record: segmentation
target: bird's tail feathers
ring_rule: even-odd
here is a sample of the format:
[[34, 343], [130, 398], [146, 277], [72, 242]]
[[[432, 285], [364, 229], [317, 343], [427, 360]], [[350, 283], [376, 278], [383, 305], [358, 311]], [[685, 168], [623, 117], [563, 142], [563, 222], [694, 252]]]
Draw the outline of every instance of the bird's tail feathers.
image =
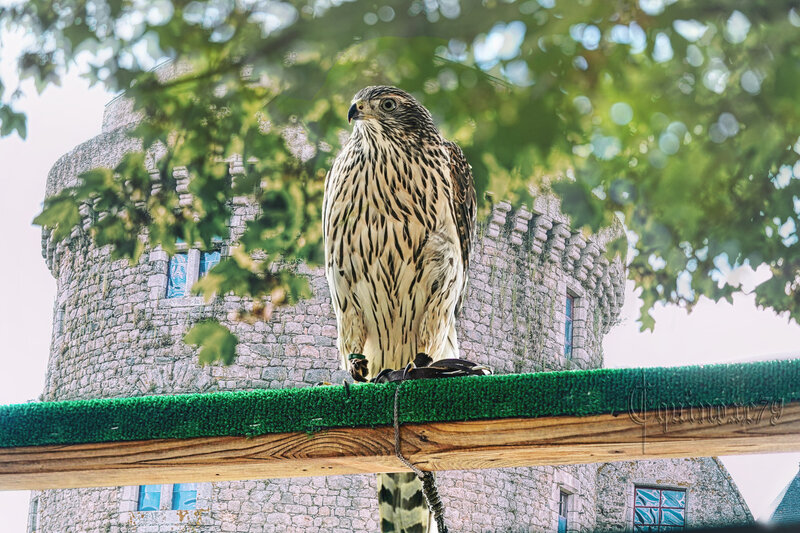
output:
[[378, 495], [381, 533], [436, 533], [436, 527], [431, 518], [427, 504], [422, 491], [422, 482], [414, 473], [398, 473], [394, 474], [378, 474]]

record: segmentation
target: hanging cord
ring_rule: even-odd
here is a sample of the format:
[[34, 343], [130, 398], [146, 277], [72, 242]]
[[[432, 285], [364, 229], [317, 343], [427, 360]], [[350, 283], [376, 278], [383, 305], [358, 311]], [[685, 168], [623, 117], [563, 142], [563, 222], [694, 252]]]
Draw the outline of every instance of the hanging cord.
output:
[[[444, 518], [444, 506], [439, 495], [435, 482], [434, 476], [432, 472], [425, 472], [420, 469], [403, 456], [401, 449], [400, 426], [399, 417], [399, 398], [400, 390], [404, 382], [401, 380], [398, 384], [395, 390], [394, 401], [394, 422], [395, 450], [397, 458], [404, 464], [413, 471], [422, 482], [424, 496], [431, 512], [433, 513], [437, 526], [438, 533], [448, 533]], [[405, 375], [412, 365], [408, 365], [404, 371]]]
[[[395, 390], [393, 420], [394, 424], [395, 452], [398, 459], [411, 470], [422, 481], [423, 491], [428, 506], [436, 521], [438, 533], [448, 533], [444, 518], [444, 506], [440, 498], [435, 482], [434, 474], [430, 472], [424, 472], [403, 456], [401, 449], [399, 403], [400, 391], [404, 382], [411, 379], [443, 378], [472, 375], [477, 376], [491, 374], [491, 368], [461, 359], [445, 359], [434, 362], [425, 353], [419, 353], [414, 361], [401, 370], [384, 369], [370, 381], [374, 383], [399, 382]], [[351, 361], [363, 358], [360, 354], [351, 354]]]

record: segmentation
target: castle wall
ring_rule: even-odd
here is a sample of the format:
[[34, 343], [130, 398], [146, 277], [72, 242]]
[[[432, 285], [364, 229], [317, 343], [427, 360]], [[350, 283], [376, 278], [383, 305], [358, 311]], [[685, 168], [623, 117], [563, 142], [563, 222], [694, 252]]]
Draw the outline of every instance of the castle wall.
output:
[[634, 461], [607, 463], [599, 466], [597, 474], [597, 531], [632, 531], [634, 518], [634, 486], [671, 488], [686, 490], [686, 509], [685, 513], [686, 527], [720, 527], [753, 522], [753, 517], [727, 471], [717, 458], [709, 457], [664, 460]]
[[[310, 277], [314, 297], [293, 306], [276, 309], [270, 321], [251, 324], [230, 320], [247, 303], [229, 295], [207, 303], [197, 297], [166, 299], [168, 254], [157, 249], [147, 253], [135, 264], [111, 260], [107, 249], [96, 249], [80, 230], [58, 245], [44, 235], [44, 256], [58, 283], [54, 328], [44, 401], [265, 388], [311, 386], [320, 381], [340, 382], [350, 376], [339, 368], [339, 356], [335, 347], [336, 326], [322, 270], [300, 270]], [[494, 205], [490, 219], [481, 226], [471, 260], [469, 292], [458, 323], [461, 357], [491, 366], [496, 373], [525, 372], [598, 367], [602, 364], [601, 340], [614, 321], [622, 304], [624, 269], [618, 262], [610, 264], [602, 254], [602, 241], [573, 232], [553, 200], [542, 197], [529, 209], [512, 210], [507, 202]], [[308, 531], [377, 531], [376, 476], [368, 475], [203, 484], [196, 511], [186, 514], [165, 509], [145, 513], [135, 511], [135, 487], [61, 490], [34, 493], [38, 532]], [[442, 472], [437, 476], [448, 522], [454, 531], [555, 531], [560, 490], [571, 493], [570, 530], [585, 531], [595, 527], [595, 465]], [[120, 132], [104, 126], [104, 133], [74, 150], [56, 164], [48, 181], [48, 195], [73, 183], [80, 172], [98, 166], [113, 166], [125, 151], [138, 147]], [[181, 340], [193, 323], [206, 318], [217, 318], [240, 338], [237, 360], [230, 366], [198, 366], [196, 353]], [[568, 293], [575, 297], [573, 357], [564, 357], [565, 300]], [[255, 212], [245, 201], [232, 205], [231, 235], [235, 238]]]
[[[58, 282], [53, 338], [44, 400], [57, 400], [238, 389], [308, 386], [323, 380], [340, 381], [347, 375], [339, 370], [339, 358], [335, 347], [336, 327], [322, 270], [301, 270], [309, 276], [315, 297], [294, 306], [276, 309], [270, 321], [252, 324], [230, 320], [230, 316], [248, 304], [232, 295], [206, 302], [200, 297], [166, 298], [168, 254], [158, 250], [144, 254], [135, 266], [125, 260], [111, 261], [107, 250], [97, 250], [81, 235], [62, 245], [51, 260]], [[554, 261], [550, 250], [538, 254], [526, 245], [516, 246], [493, 232], [504, 231], [499, 225], [487, 225], [473, 253], [467, 298], [458, 325], [462, 357], [489, 365], [498, 373], [530, 372], [572, 368], [598, 368], [602, 360], [601, 340], [621, 302], [606, 303], [609, 297], [565, 275], [561, 261]], [[182, 335], [197, 321], [214, 317], [231, 328], [241, 340], [235, 365], [199, 367], [192, 349], [181, 343]], [[570, 359], [564, 357], [564, 302], [568, 291], [576, 296], [574, 350]], [[239, 223], [253, 214], [249, 206], [235, 206], [233, 218]]]

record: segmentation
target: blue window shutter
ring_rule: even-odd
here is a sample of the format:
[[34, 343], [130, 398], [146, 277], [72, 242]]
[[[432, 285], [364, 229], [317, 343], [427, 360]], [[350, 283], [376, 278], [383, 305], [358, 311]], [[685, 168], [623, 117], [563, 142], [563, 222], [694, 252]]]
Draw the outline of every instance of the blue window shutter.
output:
[[207, 252], [203, 252], [201, 253], [198, 278], [200, 278], [207, 274], [210, 269], [220, 262], [220, 251], [209, 251]]
[[161, 485], [141, 485], [139, 488], [139, 496], [137, 509], [140, 511], [155, 511], [159, 510], [160, 504]]
[[196, 498], [197, 492], [196, 483], [177, 483], [173, 485], [172, 509], [177, 510], [196, 509]]
[[168, 272], [167, 298], [174, 298], [186, 296], [187, 290], [187, 275], [188, 253], [177, 253], [170, 258]]

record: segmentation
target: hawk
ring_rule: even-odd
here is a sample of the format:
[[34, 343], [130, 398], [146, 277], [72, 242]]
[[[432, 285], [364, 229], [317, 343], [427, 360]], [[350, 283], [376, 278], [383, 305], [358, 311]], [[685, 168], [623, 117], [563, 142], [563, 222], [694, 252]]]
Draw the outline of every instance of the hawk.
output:
[[[441, 137], [429, 112], [407, 92], [391, 86], [369, 86], [356, 93], [347, 115], [354, 128], [326, 177], [322, 216], [326, 274], [338, 327], [338, 349], [354, 377], [361, 381], [375, 377], [381, 370], [402, 368], [424, 353], [423, 361], [458, 357], [455, 319], [465, 294], [470, 248], [475, 233], [476, 199], [471, 169], [458, 145]], [[429, 518], [419, 481], [413, 474], [386, 474], [379, 476], [379, 501], [382, 531], [427, 531]]]

